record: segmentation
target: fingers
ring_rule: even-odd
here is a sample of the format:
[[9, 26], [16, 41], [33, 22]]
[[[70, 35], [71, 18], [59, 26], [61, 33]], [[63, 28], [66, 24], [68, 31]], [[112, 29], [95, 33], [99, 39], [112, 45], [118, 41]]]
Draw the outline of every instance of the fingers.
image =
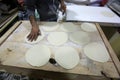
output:
[[39, 37], [37, 36], [41, 35], [40, 31], [38, 27], [33, 27], [31, 30], [30, 34], [27, 36], [28, 40], [32, 42], [34, 39], [34, 41]]
[[34, 34], [31, 32], [28, 36], [27, 38], [29, 39], [27, 40], [32, 42], [34, 38]]
[[34, 40], [36, 40], [39, 35], [37, 34], [39, 33], [34, 33], [32, 32], [27, 36], [28, 40], [32, 42]]
[[61, 12], [62, 10], [64, 14], [66, 11], [66, 5], [61, 5]]
[[41, 32], [40, 29], [38, 35], [41, 35]]
[[39, 33], [35, 34], [33, 40], [34, 38], [35, 42], [38, 37], [39, 35], [37, 34]]

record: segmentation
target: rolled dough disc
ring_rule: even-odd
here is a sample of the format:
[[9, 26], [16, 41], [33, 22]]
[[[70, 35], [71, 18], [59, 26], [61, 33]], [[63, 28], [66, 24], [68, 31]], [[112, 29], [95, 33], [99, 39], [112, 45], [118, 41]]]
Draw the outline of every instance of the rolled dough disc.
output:
[[102, 11], [101, 14], [106, 17], [114, 17], [115, 15], [113, 13], [106, 11]]
[[50, 58], [51, 53], [49, 48], [47, 46], [43, 45], [36, 45], [34, 46], [30, 49], [29, 49], [25, 55], [25, 58], [28, 63], [33, 66], [37, 66], [37, 67], [45, 65], [49, 60]]
[[84, 50], [85, 55], [89, 58], [95, 61], [102, 62], [107, 62], [108, 61], [110, 57], [108, 52], [106, 48], [103, 43], [96, 42], [92, 42], [94, 43], [91, 43], [85, 46], [83, 50]]
[[62, 45], [67, 42], [68, 38], [68, 37], [67, 33], [63, 32], [53, 32], [49, 34], [47, 38], [47, 39], [52, 45], [56, 45], [57, 46]]
[[72, 33], [69, 38], [70, 38], [71, 41], [77, 44], [82, 45], [83, 45], [89, 42], [90, 40], [90, 39], [89, 35], [85, 32], [81, 31], [77, 31], [77, 32]]
[[55, 59], [59, 65], [66, 69], [71, 69], [78, 65], [79, 61], [80, 61], [79, 56], [79, 54], [74, 48], [70, 47], [60, 47], [55, 53]]
[[60, 27], [61, 29], [62, 30], [66, 32], [72, 32], [80, 30], [80, 26], [76, 25], [72, 23], [62, 23]]
[[30, 44], [34, 44], [39, 42], [44, 38], [44, 34], [42, 33], [43, 34], [39, 35], [36, 41], [33, 40], [32, 42], [28, 40], [27, 36], [29, 35], [28, 33], [25, 37], [25, 42], [29, 43]]
[[94, 32], [97, 31], [96, 25], [92, 23], [83, 23], [82, 22], [81, 27], [84, 31], [90, 32]]
[[55, 22], [50, 22], [46, 23], [42, 25], [40, 25], [40, 28], [42, 26], [43, 30], [46, 31], [53, 31], [57, 29], [58, 27], [59, 29], [59, 23]]

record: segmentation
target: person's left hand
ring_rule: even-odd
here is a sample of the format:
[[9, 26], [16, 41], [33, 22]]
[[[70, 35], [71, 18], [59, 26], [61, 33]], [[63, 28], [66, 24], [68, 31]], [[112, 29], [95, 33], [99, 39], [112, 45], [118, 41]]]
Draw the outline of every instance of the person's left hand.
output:
[[61, 4], [61, 8], [60, 8], [63, 13], [67, 12], [66, 11], [66, 6], [63, 2], [63, 4]]

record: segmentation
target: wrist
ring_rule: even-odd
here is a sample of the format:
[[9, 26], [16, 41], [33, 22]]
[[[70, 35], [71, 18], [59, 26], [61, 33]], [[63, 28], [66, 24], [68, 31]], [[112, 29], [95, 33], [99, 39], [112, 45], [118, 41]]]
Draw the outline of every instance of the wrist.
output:
[[30, 20], [32, 27], [38, 27], [37, 23], [34, 16], [30, 16]]

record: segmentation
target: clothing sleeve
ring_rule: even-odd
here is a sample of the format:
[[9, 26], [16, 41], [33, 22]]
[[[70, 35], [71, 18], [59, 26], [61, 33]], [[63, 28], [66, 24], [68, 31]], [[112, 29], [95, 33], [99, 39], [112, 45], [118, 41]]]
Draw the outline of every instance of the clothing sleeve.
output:
[[36, 2], [35, 4], [36, 0], [25, 0], [25, 4], [27, 8], [27, 11], [28, 17], [33, 16], [35, 16], [35, 6]]
[[60, 2], [61, 4], [61, 0], [57, 0]]

